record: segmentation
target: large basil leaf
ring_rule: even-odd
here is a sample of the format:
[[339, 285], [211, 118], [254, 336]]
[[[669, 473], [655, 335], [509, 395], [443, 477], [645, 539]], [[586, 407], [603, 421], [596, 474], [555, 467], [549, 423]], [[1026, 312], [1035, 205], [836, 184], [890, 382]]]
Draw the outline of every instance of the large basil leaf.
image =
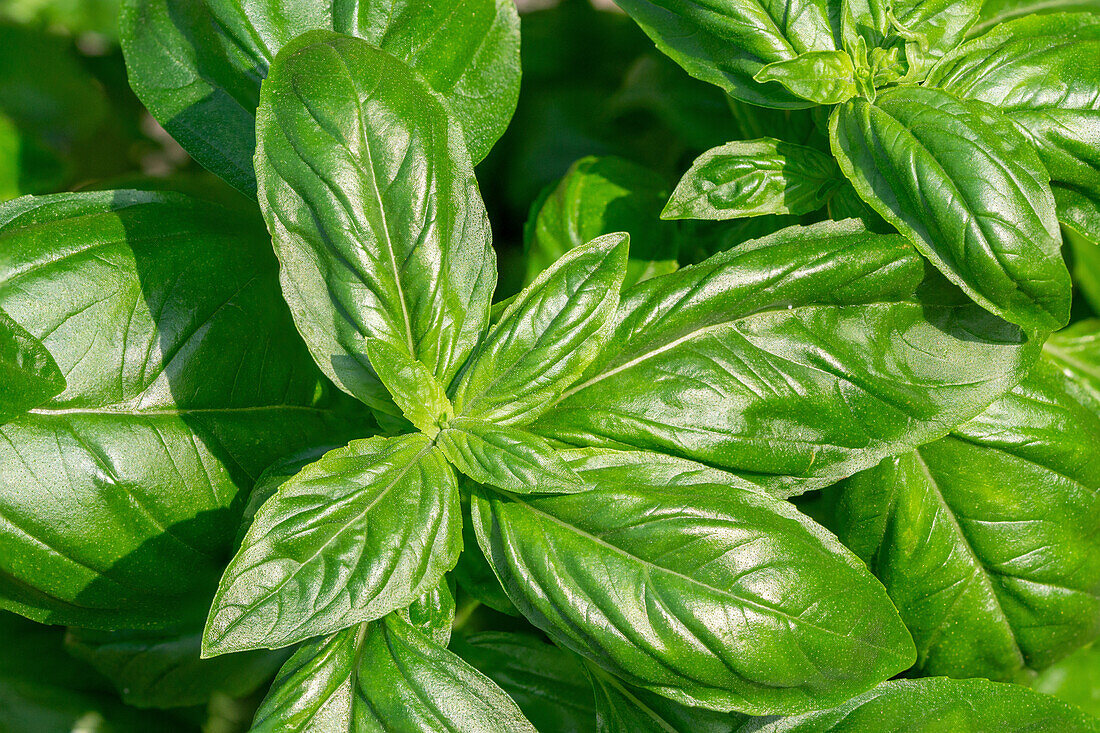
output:
[[[360, 37], [409, 63], [445, 98], [464, 128], [464, 139], [475, 162], [481, 160], [504, 131], [516, 106], [519, 86], [519, 27], [514, 5], [507, 0], [437, 0], [427, 3], [410, 0], [367, 0], [350, 5], [328, 0], [272, 0], [262, 3], [243, 3], [238, 0], [125, 0], [121, 17], [121, 36], [131, 85], [149, 110], [196, 160], [247, 194], [256, 190], [252, 159], [256, 135], [256, 115], [261, 85], [277, 53], [297, 36], [311, 30], [325, 29]], [[369, 74], [360, 78], [369, 86]]]
[[454, 466], [474, 481], [521, 493], [574, 491], [583, 489], [583, 485], [555, 449], [539, 436], [520, 429], [498, 426], [478, 420], [458, 417], [438, 434], [437, 444]]
[[707, 219], [720, 220], [772, 214], [806, 214], [821, 208], [833, 192], [844, 180], [831, 157], [812, 148], [768, 138], [758, 140], [731, 142], [706, 152], [696, 160], [678, 184], [662, 214], [665, 219]]
[[1040, 692], [1057, 697], [1078, 707], [1092, 716], [1100, 718], [1100, 687], [1094, 681], [1100, 677], [1100, 646], [1095, 644], [1077, 651], [1039, 674], [1033, 683], [1033, 687]]
[[1070, 292], [1069, 276], [1060, 254], [1060, 236], [1048, 176], [1029, 141], [990, 106], [960, 99], [938, 89], [908, 86], [887, 90], [873, 102], [858, 97], [836, 108], [829, 122], [832, 146], [841, 168], [866, 203], [911, 240], [932, 263], [976, 301], [1007, 320], [1030, 329], [1051, 331], [1067, 323]]
[[973, 98], [995, 105], [1032, 141], [1049, 173], [1061, 222], [1095, 241], [1100, 240], [1100, 62], [1100, 16], [1090, 13], [1032, 16], [1001, 25], [991, 32], [956, 49], [933, 68], [929, 81], [959, 96]]
[[979, 679], [958, 680], [942, 678], [889, 681], [834, 708], [788, 718], [751, 720], [738, 729], [736, 733], [900, 733], [946, 731], [953, 733], [1028, 733], [1035, 731], [1059, 731], [1063, 733], [1094, 733], [1100, 729], [1098, 721], [1049, 696], [1036, 693], [1022, 686]]
[[451, 648], [459, 656], [492, 680], [511, 697], [540, 733], [591, 733], [595, 726], [595, 709], [591, 690], [585, 676], [585, 668], [578, 657], [526, 633], [488, 631], [464, 636], [456, 636]]
[[53, 358], [43, 345], [0, 309], [0, 424], [61, 393], [66, 387], [65, 379]]
[[244, 697], [256, 691], [273, 677], [289, 653], [264, 651], [239, 653], [206, 660], [200, 659], [201, 632], [162, 636], [137, 632], [70, 629], [65, 639], [65, 646], [69, 653], [82, 660], [110, 680], [126, 703], [138, 707], [174, 708], [204, 704], [218, 693], [234, 697]]
[[826, 222], [809, 227], [792, 227], [671, 274], [641, 283], [623, 295], [618, 324], [599, 359], [532, 429], [574, 445], [640, 448], [679, 456], [736, 472], [774, 491], [796, 493], [814, 485], [821, 486], [875, 465], [884, 457], [939, 437], [973, 416], [1017, 382], [1036, 355], [1040, 342], [1026, 339], [1017, 328], [925, 280], [925, 264], [901, 235], [872, 235], [855, 222]]
[[617, 307], [627, 262], [628, 236], [612, 233], [568, 252], [515, 298], [471, 357], [454, 389], [455, 413], [504, 425], [522, 425], [533, 421], [582, 374], [601, 349]]
[[766, 64], [792, 59], [803, 52], [837, 50], [826, 3], [803, 0], [734, 0], [717, 4], [695, 0], [621, 0], [620, 5], [639, 25], [661, 50], [684, 68], [692, 76], [719, 86], [736, 99], [762, 106], [788, 108], [806, 107], [812, 104], [792, 94], [777, 84], [761, 85], [752, 78]]
[[280, 733], [291, 730], [307, 733], [364, 733], [462, 731], [491, 731], [495, 733], [536, 733], [514, 702], [488, 678], [393, 614], [377, 622], [359, 625], [302, 646], [285, 665], [256, 716], [251, 733]]
[[400, 415], [370, 367], [364, 345], [366, 338], [379, 338], [425, 364], [442, 383], [448, 383], [484, 330], [495, 281], [495, 264], [488, 223], [461, 134], [438, 95], [407, 64], [362, 40], [317, 30], [283, 47], [264, 83], [257, 125], [257, 173], [260, 202], [282, 265], [282, 288], [299, 328], [322, 370], [339, 385], [376, 409]]
[[636, 484], [594, 488], [577, 494], [547, 497], [474, 494], [472, 512], [478, 541], [511, 600], [530, 621], [559, 643], [626, 681], [684, 704], [761, 714], [799, 711], [835, 704], [910, 666], [914, 655], [912, 642], [882, 588], [862, 563], [831, 535], [786, 503], [742, 487], [710, 484], [683, 487]]
[[925, 674], [1012, 680], [1023, 666], [1040, 669], [1100, 635], [1100, 453], [1100, 391], [1090, 387], [1084, 372], [1100, 370], [1100, 351], [1095, 323], [1089, 334], [1092, 353], [1065, 355], [1059, 349], [1068, 337], [1058, 337], [1022, 384], [947, 438], [926, 445], [842, 482], [836, 513], [837, 532], [883, 582], [918, 643], [918, 669]]
[[381, 617], [390, 612], [407, 606], [432, 587], [453, 567], [462, 548], [458, 490], [452, 470], [427, 437], [416, 434], [392, 438], [361, 439], [331, 452], [288, 479], [260, 509], [237, 555], [227, 568], [213, 603], [203, 640], [203, 652], [208, 655], [258, 648], [277, 648]]
[[630, 235], [630, 251], [624, 287], [676, 269], [677, 250], [674, 225], [663, 223], [658, 220], [668, 193], [667, 182], [651, 170], [621, 158], [589, 156], [574, 163], [558, 183], [535, 204], [525, 230], [526, 270], [524, 284], [528, 284], [567, 252], [606, 234], [625, 232]]
[[340, 441], [369, 432], [361, 420], [349, 420], [296, 335], [277, 288], [277, 267], [262, 222], [175, 194], [110, 191], [18, 199], [0, 207], [0, 306], [46, 346], [68, 379], [65, 392], [0, 428], [0, 605], [44, 622], [100, 628], [192, 627], [199, 622], [228, 557], [249, 486], [273, 460], [319, 442]]

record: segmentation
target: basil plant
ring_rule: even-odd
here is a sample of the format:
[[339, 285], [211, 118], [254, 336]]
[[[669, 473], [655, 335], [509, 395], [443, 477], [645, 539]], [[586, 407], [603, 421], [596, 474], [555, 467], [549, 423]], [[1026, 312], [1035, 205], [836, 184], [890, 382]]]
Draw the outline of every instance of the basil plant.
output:
[[[294, 1], [124, 0], [119, 30], [131, 87], [190, 156], [244, 195], [227, 203], [152, 187], [28, 195], [0, 205], [0, 605], [16, 646], [0, 652], [0, 731], [69, 730], [77, 710], [93, 710], [107, 730], [196, 730], [193, 706], [238, 705], [237, 730], [330, 733], [397, 731], [799, 732], [1100, 730], [1062, 685], [1100, 670], [1100, 466], [1100, 303], [1070, 311], [1074, 284], [1089, 297], [1100, 232], [1100, 18], [1091, 10], [922, 0], [835, 2], [619, 0], [659, 50], [712, 91], [648, 56], [691, 95], [720, 94], [715, 114], [731, 140], [702, 153], [669, 194], [661, 174], [619, 156], [583, 157], [535, 201], [525, 232], [521, 284], [505, 286], [481, 187], [516, 140], [505, 135], [520, 99], [520, 19], [511, 0]], [[42, 667], [68, 665], [91, 686], [22, 666], [40, 654]], [[1073, 277], [1063, 258], [1062, 226], [1076, 239]]]

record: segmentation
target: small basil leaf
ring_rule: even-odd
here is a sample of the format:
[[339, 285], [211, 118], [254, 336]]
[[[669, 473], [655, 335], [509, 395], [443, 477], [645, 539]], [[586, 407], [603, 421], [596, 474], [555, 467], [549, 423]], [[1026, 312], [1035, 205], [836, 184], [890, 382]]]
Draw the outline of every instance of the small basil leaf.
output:
[[280, 733], [291, 730], [307, 733], [366, 733], [460, 731], [481, 731], [497, 733], [536, 733], [514, 702], [491, 681], [455, 655], [429, 639], [394, 613], [378, 621], [353, 627], [302, 646], [284, 666], [260, 708], [251, 729], [252, 733]]
[[416, 429], [433, 438], [439, 432], [439, 424], [453, 417], [453, 409], [444, 388], [423, 363], [408, 357], [403, 350], [379, 339], [367, 339], [364, 344], [372, 367], [404, 415]]
[[487, 484], [518, 493], [566, 492], [584, 490], [584, 485], [563, 459], [543, 438], [524, 430], [506, 427], [468, 418], [455, 418], [438, 436], [436, 444], [458, 470], [478, 483]]
[[1018, 381], [1039, 352], [1040, 342], [961, 298], [955, 289], [929, 290], [924, 261], [902, 236], [870, 234], [857, 221], [788, 228], [757, 242], [741, 245], [692, 267], [638, 284], [624, 294], [616, 327], [597, 361], [533, 427], [536, 432], [572, 445], [654, 450], [732, 471], [772, 491], [787, 495], [830, 483], [877, 464], [883, 458], [944, 435], [953, 427], [971, 418]]
[[531, 634], [510, 632], [488, 631], [455, 638], [451, 649], [468, 663], [491, 679], [512, 698], [540, 733], [589, 733], [595, 727], [595, 709], [590, 688], [585, 678], [585, 669], [578, 657], [543, 641]]
[[453, 472], [424, 435], [359, 440], [329, 453], [282, 484], [274, 496], [261, 507], [240, 550], [226, 570], [213, 603], [203, 639], [204, 656], [256, 648], [277, 648], [373, 619], [407, 606], [434, 586], [455, 563], [462, 546], [458, 494]]
[[70, 629], [64, 642], [68, 653], [92, 666], [115, 686], [125, 703], [138, 707], [174, 708], [205, 704], [217, 693], [235, 697], [246, 697], [271, 680], [290, 653], [264, 651], [239, 653], [208, 660], [200, 659], [201, 632], [165, 636], [126, 631], [96, 631]]
[[519, 87], [519, 24], [514, 5], [506, 0], [434, 0], [430, 2], [367, 0], [347, 8], [332, 0], [317, 0], [304, 4], [296, 0], [273, 0], [259, 4], [222, 0], [125, 0], [120, 18], [121, 38], [131, 85], [153, 115], [197, 161], [247, 194], [256, 190], [252, 159], [255, 143], [255, 119], [260, 87], [278, 50], [306, 31], [326, 29], [359, 37], [410, 63], [445, 98], [463, 125], [466, 143], [474, 160], [481, 160], [504, 131], [515, 108]]
[[1094, 733], [1100, 729], [1095, 720], [1060, 701], [1021, 686], [976, 679], [925, 678], [887, 682], [834, 708], [786, 718], [749, 720], [736, 733], [882, 733], [886, 731], [950, 731], [954, 733], [1023, 733], [1039, 730], [1062, 731], [1066, 733]]
[[549, 497], [511, 497], [474, 493], [471, 511], [479, 542], [508, 595], [528, 620], [560, 644], [626, 681], [683, 704], [723, 711], [739, 710], [756, 714], [800, 711], [837, 703], [910, 666], [914, 654], [911, 641], [883, 589], [860, 561], [830, 535], [787, 503], [741, 487], [716, 485], [672, 486], [632, 486], [597, 487], [581, 493]]
[[249, 487], [272, 461], [321, 442], [342, 443], [371, 429], [326, 382], [299, 339], [278, 288], [278, 267], [261, 221], [176, 194], [108, 190], [19, 199], [0, 206], [0, 306], [47, 347], [67, 377], [67, 391], [0, 427], [0, 606], [48, 623], [86, 627], [189, 630], [201, 623], [234, 541]]
[[596, 702], [596, 733], [730, 733], [736, 724], [749, 718], [736, 713], [725, 713], [681, 705], [647, 691], [631, 687], [590, 663], [586, 663]]
[[669, 56], [694, 77], [718, 86], [738, 100], [766, 107], [793, 108], [806, 107], [812, 104], [778, 86], [763, 87], [752, 78], [766, 64], [792, 59], [802, 52], [836, 50], [829, 10], [824, 3], [801, 0], [774, 2], [767, 0], [737, 0], [716, 5], [696, 0], [622, 0], [621, 6], [656, 44], [657, 48]]
[[400, 617], [441, 647], [448, 647], [455, 618], [456, 606], [451, 587], [445, 576], [433, 587], [406, 608], [395, 612]]
[[906, 235], [943, 274], [989, 311], [1026, 328], [1051, 331], [1068, 322], [1070, 280], [1060, 253], [1060, 236], [1048, 176], [1029, 142], [991, 106], [959, 99], [939, 89], [908, 86], [887, 90], [873, 103], [857, 98], [835, 109], [830, 121], [831, 144], [842, 170], [862, 197], [876, 212]]
[[568, 252], [517, 296], [470, 358], [454, 391], [455, 413], [503, 425], [522, 425], [533, 421], [582, 374], [600, 350], [614, 315], [627, 263], [628, 236], [612, 233]]
[[1081, 649], [1040, 673], [1032, 684], [1033, 688], [1042, 693], [1056, 697], [1077, 707], [1092, 716], [1100, 718], [1100, 688], [1094, 683], [1100, 671], [1100, 645], [1094, 644]]
[[630, 235], [630, 250], [624, 287], [676, 269], [677, 252], [674, 225], [660, 223], [658, 219], [668, 191], [666, 180], [652, 171], [622, 158], [590, 156], [577, 161], [547, 195], [536, 203], [525, 228], [526, 272], [524, 284], [528, 284], [564, 254], [600, 236], [624, 231]]
[[0, 309], [0, 425], [59, 394], [65, 389], [66, 381], [53, 358], [43, 345]]
[[1067, 226], [1095, 240], [1100, 239], [1100, 63], [1100, 17], [1092, 13], [1031, 16], [1007, 23], [951, 52], [931, 71], [929, 81], [959, 96], [980, 100], [996, 106], [1033, 144], [1050, 175], [1059, 218]]
[[844, 181], [832, 157], [811, 148], [770, 138], [728, 143], [708, 151], [697, 158], [678, 184], [662, 213], [663, 219], [701, 219], [720, 220], [774, 214], [805, 214], [820, 209], [836, 188]]
[[337, 384], [378, 411], [400, 414], [368, 363], [365, 339], [378, 338], [423, 364], [443, 383], [448, 383], [484, 330], [495, 279], [495, 262], [487, 219], [460, 131], [440, 97], [407, 64], [359, 39], [316, 30], [283, 47], [264, 83], [257, 123], [257, 173], [260, 202], [282, 265], [281, 282], [298, 327], [321, 369]]
[[850, 56], [844, 51], [831, 50], [802, 53], [793, 58], [768, 64], [755, 73], [754, 80], [761, 83], [776, 81], [795, 96], [817, 104], [829, 105], [842, 103], [859, 93], [856, 81], [855, 69]]

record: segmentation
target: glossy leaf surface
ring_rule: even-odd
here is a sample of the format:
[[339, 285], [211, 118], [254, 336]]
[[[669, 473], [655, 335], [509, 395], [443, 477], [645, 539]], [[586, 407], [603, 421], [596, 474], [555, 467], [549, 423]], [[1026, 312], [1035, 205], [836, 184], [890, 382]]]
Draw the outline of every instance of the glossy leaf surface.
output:
[[475, 481], [522, 494], [581, 490], [585, 487], [562, 458], [542, 437], [524, 430], [499, 426], [470, 418], [456, 418], [438, 435], [437, 442], [440, 449], [457, 469]]
[[291, 730], [313, 733], [364, 733], [460, 731], [490, 731], [502, 733], [534, 733], [534, 729], [517, 707], [495, 684], [446, 649], [436, 644], [398, 617], [392, 614], [377, 622], [364, 624], [306, 644], [287, 662], [258, 712], [252, 729], [253, 733], [273, 733]]
[[1039, 348], [1011, 326], [925, 280], [925, 266], [917, 252], [898, 235], [870, 234], [854, 221], [791, 228], [715, 256], [705, 262], [635, 286], [624, 294], [616, 327], [599, 359], [533, 428], [543, 434], [576, 445], [645, 449], [680, 456], [738, 473], [753, 482], [789, 494], [828, 483], [875, 464], [885, 456], [944, 435], [952, 427], [974, 416], [1019, 379]]
[[423, 364], [446, 385], [483, 332], [496, 277], [488, 223], [460, 132], [441, 98], [403, 61], [358, 39], [317, 30], [283, 48], [264, 83], [258, 121], [257, 168], [260, 200], [281, 264], [283, 292], [316, 362], [339, 386], [378, 410], [399, 414], [370, 367], [364, 341], [376, 337]]
[[900, 87], [883, 92], [873, 103], [859, 97], [835, 109], [830, 121], [831, 145], [842, 170], [862, 197], [876, 212], [912, 240], [921, 252], [947, 277], [980, 304], [1009, 321], [1030, 329], [1053, 330], [1068, 322], [1069, 276], [1060, 254], [1060, 237], [1048, 175], [1028, 140], [991, 106], [964, 100], [934, 88]]
[[830, 105], [842, 103], [858, 93], [855, 72], [849, 53], [837, 50], [804, 52], [793, 58], [768, 64], [759, 70], [753, 78], [760, 83], [777, 82], [797, 97], [819, 105]]
[[614, 233], [594, 240], [586, 246], [571, 250], [525, 288], [505, 310], [484, 341], [475, 350], [454, 389], [455, 414], [476, 418], [503, 425], [522, 425], [533, 421], [582, 374], [599, 352], [614, 317], [627, 262], [628, 237]]
[[1040, 730], [1061, 731], [1068, 733], [1092, 733], [1100, 728], [1096, 720], [1051, 697], [1039, 694], [1020, 686], [977, 679], [957, 680], [941, 678], [889, 681], [835, 708], [793, 717], [769, 720], [764, 718], [747, 722], [736, 733], [886, 733], [950, 731], [954, 733], [1021, 733]]
[[439, 424], [453, 417], [453, 409], [443, 386], [422, 362], [411, 358], [401, 349], [379, 339], [370, 339], [365, 343], [371, 366], [404, 415], [416, 429], [433, 438], [438, 432]]
[[1093, 12], [1034, 16], [1011, 21], [964, 45], [945, 57], [932, 71], [929, 80], [956, 95], [994, 104], [1028, 137], [1051, 176], [1060, 221], [1094, 240], [1100, 237], [1100, 66], [1100, 17]]
[[121, 17], [121, 34], [131, 85], [154, 116], [196, 160], [247, 194], [256, 189], [252, 158], [255, 146], [256, 113], [261, 85], [277, 52], [299, 35], [312, 30], [328, 30], [359, 37], [411, 64], [436, 91], [445, 96], [465, 129], [464, 140], [475, 160], [482, 159], [505, 129], [515, 108], [519, 85], [519, 27], [514, 5], [504, 0], [434, 0], [430, 3], [372, 0], [348, 6], [332, 0], [273, 0], [262, 3], [244, 3], [232, 0], [126, 0]]
[[298, 338], [278, 291], [276, 263], [261, 222], [177, 195], [119, 191], [22, 198], [0, 207], [0, 306], [46, 346], [68, 380], [65, 392], [0, 428], [0, 605], [44, 622], [102, 628], [180, 628], [199, 623], [229, 554], [249, 487], [265, 467], [281, 456], [325, 440], [342, 442], [371, 430], [361, 419], [348, 419]]
[[882, 588], [859, 561], [831, 536], [788, 504], [748, 489], [718, 485], [672, 486], [609, 486], [564, 496], [530, 498], [475, 493], [471, 509], [479, 543], [516, 608], [557, 643], [580, 654], [625, 681], [685, 704], [755, 713], [795, 712], [843, 700], [912, 664], [912, 643]]
[[1100, 395], [1080, 372], [1100, 366], [1097, 332], [1092, 331], [1092, 354], [1059, 358], [1057, 346], [1037, 364], [1023, 383], [950, 436], [893, 459], [843, 482], [837, 509], [837, 532], [884, 583], [918, 645], [918, 670], [924, 674], [1012, 680], [1023, 667], [1040, 669], [1100, 635], [1100, 458], [1094, 447], [1100, 443]]
[[0, 424], [54, 397], [65, 389], [65, 379], [49, 352], [43, 345], [0, 309]]
[[691, 168], [679, 182], [662, 214], [665, 219], [707, 219], [720, 220], [772, 214], [806, 214], [821, 208], [834, 190], [843, 180], [832, 158], [812, 148], [768, 138], [758, 140], [731, 142], [708, 151], [694, 161]]
[[675, 233], [672, 226], [657, 221], [669, 193], [666, 181], [651, 170], [622, 158], [588, 156], [574, 163], [558, 183], [535, 204], [525, 230], [526, 269], [524, 283], [528, 284], [567, 252], [585, 244], [600, 236], [624, 231], [630, 235], [630, 250], [624, 287], [675, 270], [677, 253]]
[[254, 648], [276, 648], [377, 618], [408, 605], [432, 587], [454, 566], [462, 546], [457, 487], [453, 472], [424, 435], [359, 440], [329, 453], [285, 482], [261, 508], [238, 553], [227, 568], [212, 607], [203, 642], [204, 654], [217, 654]]

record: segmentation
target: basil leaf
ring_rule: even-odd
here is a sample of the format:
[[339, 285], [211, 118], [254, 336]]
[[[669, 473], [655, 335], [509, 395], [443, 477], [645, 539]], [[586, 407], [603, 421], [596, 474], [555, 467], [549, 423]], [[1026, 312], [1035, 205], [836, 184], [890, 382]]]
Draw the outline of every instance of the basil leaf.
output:
[[836, 50], [804, 52], [792, 58], [767, 64], [754, 74], [754, 80], [761, 83], [773, 81], [779, 83], [795, 96], [820, 105], [829, 105], [842, 103], [859, 93], [856, 81], [856, 72], [848, 53]]
[[61, 393], [66, 387], [65, 378], [50, 354], [43, 345], [0, 309], [0, 425]]
[[509, 596], [526, 618], [557, 642], [626, 681], [683, 704], [758, 714], [799, 711], [836, 703], [911, 665], [913, 645], [883, 590], [860, 561], [823, 530], [786, 503], [740, 487], [717, 485], [674, 486], [632, 485], [595, 488], [576, 494], [542, 498], [473, 494], [472, 513], [478, 541]]
[[1056, 730], [1071, 733], [1095, 732], [1098, 728], [1095, 720], [1049, 696], [1038, 694], [1024, 687], [978, 679], [927, 678], [914, 680], [898, 680], [887, 682], [834, 708], [788, 718], [751, 720], [736, 733], [883, 733], [887, 731], [949, 730], [953, 733], [985, 733], [989, 731], [1016, 733], [1039, 730]]
[[437, 584], [407, 607], [394, 612], [401, 618], [441, 647], [447, 647], [455, 620], [456, 606], [451, 587], [446, 577], [442, 577]]
[[1100, 63], [1100, 16], [1090, 13], [1033, 16], [1007, 23], [951, 52], [931, 72], [930, 81], [957, 95], [996, 105], [1035, 147], [1050, 176], [1061, 223], [1095, 240], [1100, 236]]
[[0, 606], [44, 622], [95, 628], [154, 628], [182, 630], [200, 624], [233, 542], [249, 486], [277, 458], [323, 441], [340, 441], [369, 432], [369, 423], [349, 414], [312, 363], [296, 334], [277, 287], [277, 265], [260, 221], [179, 195], [128, 191], [104, 191], [19, 199], [0, 206], [0, 306], [48, 349], [67, 378], [67, 390], [0, 428]]
[[569, 466], [586, 484], [604, 487], [612, 485], [629, 486], [649, 485], [660, 486], [687, 486], [703, 484], [727, 484], [761, 492], [759, 487], [735, 474], [678, 457], [647, 451], [616, 450], [601, 448], [559, 449], [559, 454]]
[[981, 305], [1009, 321], [1030, 329], [1053, 331], [1068, 321], [1070, 279], [1060, 254], [1060, 238], [1048, 176], [1027, 140], [990, 106], [960, 99], [937, 89], [906, 86], [882, 92], [874, 103], [857, 98], [835, 109], [829, 123], [832, 146], [841, 168], [863, 198], [876, 212], [906, 235], [941, 272]]
[[454, 389], [454, 406], [457, 415], [482, 419], [500, 425], [522, 425], [534, 421], [562, 391], [568, 388], [594, 359], [602, 345], [615, 312], [627, 262], [628, 236], [612, 233], [570, 251], [526, 287], [505, 310], [500, 319], [475, 350]]
[[376, 622], [346, 629], [329, 637], [306, 644], [287, 662], [256, 715], [251, 733], [273, 733], [291, 730], [315, 733], [414, 731], [489, 731], [507, 733], [536, 731], [516, 706], [495, 684], [446, 649], [433, 642], [393, 613]]
[[110, 680], [126, 703], [138, 707], [174, 708], [204, 704], [218, 693], [234, 697], [246, 697], [270, 681], [289, 654], [281, 652], [247, 652], [206, 660], [200, 659], [201, 632], [165, 636], [125, 631], [97, 631], [70, 629], [65, 639], [65, 649], [75, 657], [82, 660]]
[[433, 438], [438, 432], [439, 424], [453, 417], [453, 409], [444, 388], [423, 363], [406, 355], [403, 350], [379, 339], [368, 339], [364, 345], [367, 351], [371, 366], [405, 416], [416, 429]]
[[972, 38], [988, 32], [991, 28], [1027, 15], [1037, 14], [1071, 12], [1100, 11], [1100, 3], [1096, 0], [986, 0], [982, 5], [978, 22], [970, 28], [968, 35]]
[[738, 0], [718, 5], [692, 0], [622, 0], [621, 6], [653, 41], [659, 49], [679, 64], [692, 76], [720, 87], [736, 99], [761, 106], [787, 108], [807, 107], [811, 104], [776, 85], [761, 86], [752, 78], [765, 64], [792, 59], [800, 53], [836, 50], [828, 10], [823, 3], [800, 0]]
[[264, 83], [257, 125], [257, 170], [260, 202], [282, 265], [281, 281], [297, 325], [321, 369], [340, 386], [378, 411], [400, 414], [367, 362], [365, 340], [379, 338], [425, 365], [440, 382], [448, 383], [484, 330], [495, 280], [495, 263], [486, 216], [460, 132], [442, 101], [412, 69], [393, 56], [357, 39], [317, 30], [285, 46]]
[[1056, 697], [1077, 707], [1095, 717], [1100, 717], [1100, 688], [1093, 682], [1100, 671], [1100, 647], [1094, 644], [1079, 650], [1047, 669], [1039, 673], [1031, 686], [1039, 692]]
[[368, 0], [346, 8], [333, 0], [318, 0], [304, 4], [290, 0], [274, 0], [259, 5], [228, 0], [125, 0], [120, 19], [122, 45], [132, 87], [156, 119], [198, 162], [247, 194], [256, 190], [252, 159], [256, 140], [256, 113], [261, 85], [276, 54], [296, 37], [310, 30], [330, 30], [362, 38], [414, 66], [431, 87], [442, 94], [464, 128], [464, 141], [475, 161], [481, 160], [504, 131], [515, 108], [519, 87], [519, 24], [513, 3], [502, 0], [435, 0], [431, 3]]
[[453, 472], [424, 435], [359, 440], [329, 453], [285, 482], [261, 508], [241, 548], [227, 568], [213, 603], [203, 640], [204, 656], [257, 648], [276, 648], [377, 618], [408, 605], [439, 582], [443, 574], [454, 566], [461, 548], [458, 494]]
[[673, 226], [657, 221], [667, 196], [667, 184], [663, 178], [645, 167], [614, 156], [600, 157], [588, 156], [574, 163], [554, 188], [532, 206], [532, 215], [525, 227], [526, 270], [524, 285], [528, 284], [567, 252], [583, 245], [600, 236], [624, 231], [630, 235], [630, 249], [624, 287], [676, 269], [676, 241]]
[[911, 78], [922, 78], [926, 69], [939, 58], [956, 47], [965, 37], [967, 32], [976, 21], [983, 6], [983, 0], [897, 0], [889, 5], [893, 33], [906, 39], [905, 50]]
[[731, 142], [706, 152], [696, 160], [678, 184], [662, 214], [664, 219], [703, 219], [720, 220], [774, 214], [805, 214], [820, 209], [843, 180], [832, 157], [811, 148], [770, 138], [756, 140]]
[[[1094, 243], [1078, 236], [1073, 232], [1068, 232], [1066, 237], [1069, 241], [1072, 249], [1074, 262], [1073, 277], [1074, 283], [1079, 289], [1085, 300], [1090, 306], [1094, 314], [1100, 315], [1100, 242]], [[1098, 235], [1100, 239], [1100, 229], [1096, 229]]]
[[563, 492], [584, 490], [584, 485], [552, 447], [541, 437], [520, 429], [510, 428], [468, 418], [455, 418], [440, 432], [437, 441], [438, 447], [458, 470], [475, 481], [520, 493]]
[[939, 437], [976, 414], [1020, 379], [1041, 343], [952, 293], [940, 294], [925, 280], [925, 264], [901, 235], [872, 235], [856, 222], [825, 222], [809, 227], [791, 227], [759, 241], [717, 255], [703, 263], [637, 285], [624, 294], [617, 325], [599, 359], [531, 429], [571, 445], [645, 449], [678, 456], [735, 472], [775, 493], [791, 494], [831, 483], [901, 451]]
[[590, 687], [585, 677], [585, 669], [579, 658], [527, 633], [488, 631], [474, 634], [456, 636], [451, 649], [468, 663], [488, 677], [510, 696], [540, 733], [590, 733], [595, 727], [595, 709]]

